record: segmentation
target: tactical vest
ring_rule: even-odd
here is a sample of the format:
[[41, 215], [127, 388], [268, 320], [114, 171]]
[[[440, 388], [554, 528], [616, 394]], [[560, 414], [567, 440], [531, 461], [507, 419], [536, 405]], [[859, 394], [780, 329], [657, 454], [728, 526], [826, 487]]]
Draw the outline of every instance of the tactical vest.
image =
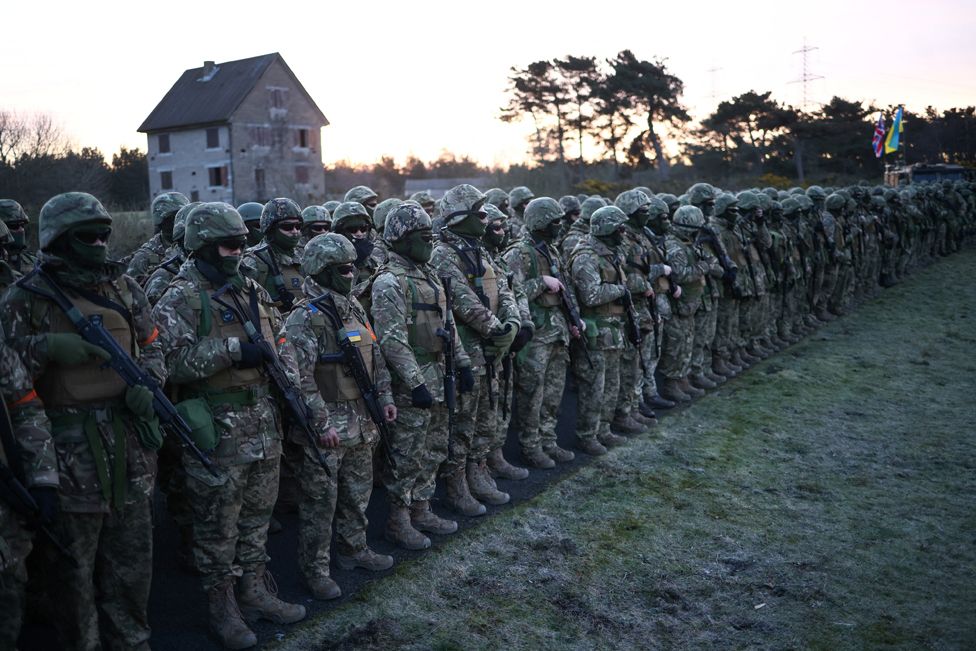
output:
[[[229, 337], [236, 337], [243, 342], [249, 341], [245, 329], [233, 313], [211, 300], [208, 288], [198, 287], [197, 294], [188, 296], [187, 303], [198, 316], [197, 338], [208, 338], [225, 339]], [[267, 382], [259, 368], [240, 369], [233, 365], [198, 382], [188, 385], [190, 392], [196, 390], [203, 394], [229, 391], [248, 388], [254, 385], [263, 385]], [[271, 315], [267, 307], [258, 301], [261, 334], [273, 347], [275, 340]], [[249, 306], [248, 295], [244, 293], [241, 302], [246, 308]]]
[[[557, 276], [559, 272], [554, 263], [551, 267], [549, 262], [543, 254], [534, 246], [529, 245], [526, 241], [520, 244], [528, 255], [530, 263], [529, 275], [527, 274], [527, 280], [541, 277], [540, 269], [547, 269], [550, 275]], [[559, 294], [544, 291], [531, 302], [530, 308], [539, 307], [546, 311], [559, 307], [561, 304], [561, 299]]]
[[[333, 331], [330, 323], [324, 314], [312, 304], [306, 306], [310, 313], [310, 322], [314, 331], [318, 334], [320, 347], [324, 351], [315, 366], [314, 377], [322, 398], [327, 402], [339, 402], [357, 400], [362, 397], [361, 391], [343, 362], [338, 360], [342, 353], [337, 340], [340, 334]], [[350, 310], [349, 316], [342, 320], [343, 331], [341, 335], [348, 339], [359, 350], [371, 382], [374, 376], [373, 363], [373, 334], [365, 319], [360, 319], [355, 310]]]
[[[49, 362], [44, 372], [34, 383], [35, 389], [46, 408], [59, 408], [86, 405], [121, 399], [124, 395], [127, 386], [117, 372], [104, 366], [100, 359], [76, 366], [63, 366]], [[136, 361], [140, 352], [135, 344], [132, 326], [119, 311], [97, 304], [86, 298], [75, 295], [71, 299], [74, 305], [89, 320], [101, 320], [103, 326], [119, 344], [123, 350], [128, 351]], [[45, 302], [49, 307], [49, 323], [47, 333], [77, 333], [78, 331], [61, 309], [54, 304]], [[121, 304], [129, 311], [132, 307], [132, 297], [124, 288], [124, 283], [118, 283], [122, 288], [119, 296], [111, 297], [112, 302], [121, 299]], [[39, 323], [33, 323], [35, 331], [41, 330]]]
[[267, 267], [267, 273], [263, 285], [267, 291], [277, 298], [280, 282], [283, 290], [291, 295], [293, 305], [303, 298], [302, 286], [305, 279], [301, 272], [299, 264], [283, 265], [274, 257], [274, 253], [267, 244], [262, 248], [255, 249], [253, 253], [256, 259]]
[[[681, 296], [677, 299], [678, 303], [678, 313], [683, 316], [687, 316], [694, 313], [700, 303], [705, 290], [705, 278], [687, 283], [681, 285], [682, 289]], [[699, 257], [692, 246], [682, 241], [678, 240], [685, 252], [690, 266], [695, 266], [699, 261]]]
[[[604, 284], [613, 284], [626, 285], [626, 278], [616, 266], [589, 246], [582, 247], [578, 246], [574, 251], [573, 259], [583, 251], [587, 251], [594, 254], [600, 260], [599, 269], [601, 280]], [[582, 318], [591, 318], [613, 316], [617, 317], [625, 315], [625, 309], [622, 303], [616, 300], [596, 306], [581, 305], [580, 309]]]
[[[486, 261], [484, 256], [480, 259], [485, 271], [478, 275], [481, 270], [476, 268], [475, 264], [453, 244], [452, 246], [461, 260], [462, 264], [466, 266], [464, 273], [468, 286], [474, 290], [483, 304], [487, 302], [486, 307], [494, 314], [498, 314], [499, 298], [497, 277], [493, 266]], [[480, 343], [482, 337], [468, 325], [458, 322], [457, 327], [462, 342], [466, 348]]]
[[443, 290], [439, 283], [422, 276], [394, 274], [400, 283], [407, 309], [406, 318], [408, 342], [418, 362], [422, 364], [439, 360], [443, 351], [444, 341], [436, 332], [443, 327], [446, 302]]

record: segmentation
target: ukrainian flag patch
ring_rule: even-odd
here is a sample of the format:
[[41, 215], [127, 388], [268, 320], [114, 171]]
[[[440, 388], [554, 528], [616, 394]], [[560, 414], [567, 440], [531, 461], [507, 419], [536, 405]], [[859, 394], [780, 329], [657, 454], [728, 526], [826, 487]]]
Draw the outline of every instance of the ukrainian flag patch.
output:
[[357, 330], [346, 330], [346, 336], [349, 341], [355, 343], [359, 342], [363, 339], [360, 332], [357, 328]]

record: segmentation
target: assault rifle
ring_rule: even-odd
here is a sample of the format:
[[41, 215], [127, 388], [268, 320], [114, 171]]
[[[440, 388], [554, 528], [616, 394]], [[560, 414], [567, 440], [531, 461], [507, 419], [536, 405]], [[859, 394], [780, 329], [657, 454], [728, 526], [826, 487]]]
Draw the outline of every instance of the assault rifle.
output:
[[449, 432], [454, 434], [455, 419], [457, 406], [456, 377], [456, 362], [454, 354], [455, 338], [454, 340], [455, 326], [453, 312], [453, 300], [451, 292], [451, 276], [441, 276], [440, 278], [445, 294], [445, 312], [443, 316], [443, 327], [438, 329], [435, 333], [444, 340], [444, 349], [445, 371], [443, 379], [443, 384], [446, 406], [448, 410]]
[[[299, 390], [290, 380], [271, 343], [266, 340], [259, 329], [258, 316], [257, 294], [254, 288], [250, 288], [250, 317], [241, 302], [232, 284], [227, 283], [211, 296], [214, 302], [229, 311], [242, 325], [250, 343], [258, 347], [262, 355], [264, 369], [273, 385], [278, 391], [285, 408], [285, 412], [293, 424], [299, 428], [305, 435], [317, 460], [328, 476], [332, 474], [325, 457], [318, 446], [318, 439], [312, 427], [309, 408], [302, 398]], [[224, 300], [224, 296], [229, 296], [233, 305]]]
[[[153, 394], [153, 408], [162, 426], [179, 437], [182, 443], [212, 475], [218, 476], [218, 472], [209, 457], [195, 445], [192, 439], [192, 429], [179, 413], [153, 376], [141, 369], [110, 333], [105, 330], [100, 315], [87, 318], [78, 310], [57, 284], [39, 266], [34, 271], [17, 282], [18, 286], [52, 301], [62, 310], [85, 341], [107, 351], [111, 357], [104, 365], [115, 371], [128, 386], [143, 386]], [[50, 292], [45, 291], [27, 281], [35, 274], [48, 285]], [[97, 302], [105, 304], [105, 299], [100, 297]]]
[[[564, 316], [568, 323], [576, 327], [581, 333], [585, 326], [578, 311], [568, 297], [565, 282], [547, 248], [545, 240], [542, 240], [534, 243], [534, 248], [548, 261], [550, 268], [550, 274], [562, 284], [562, 288], [559, 293], [560, 297], [560, 308]], [[585, 344], [580, 347], [589, 367], [593, 369], [593, 364], [588, 350]], [[582, 335], [576, 339], [582, 338]]]
[[370, 376], [360, 351], [349, 339], [333, 296], [327, 292], [309, 302], [324, 313], [337, 333], [337, 340], [340, 350], [337, 354], [322, 354], [319, 359], [324, 362], [338, 362], [343, 363], [357, 385], [368, 414], [376, 426], [384, 442], [383, 448], [390, 468], [395, 468], [395, 463], [389, 452], [389, 447], [392, 443], [392, 435], [380, 404], [377, 388]]
[[[266, 244], [253, 250], [254, 255], [268, 266], [271, 272], [277, 302], [281, 303], [284, 312], [290, 311], [295, 301], [294, 296], [285, 286], [284, 279], [279, 266], [273, 252], [269, 250], [269, 246]], [[268, 257], [263, 256], [261, 252], [268, 252]]]

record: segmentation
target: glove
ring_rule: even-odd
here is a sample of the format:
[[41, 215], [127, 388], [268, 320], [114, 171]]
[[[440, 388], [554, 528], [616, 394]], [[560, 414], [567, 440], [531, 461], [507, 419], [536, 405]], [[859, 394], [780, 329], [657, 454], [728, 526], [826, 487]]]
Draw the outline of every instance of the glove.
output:
[[100, 347], [86, 342], [80, 335], [73, 333], [49, 333], [45, 337], [47, 348], [47, 355], [50, 360], [64, 366], [79, 366], [95, 360], [107, 361], [111, 359], [111, 354]]
[[734, 283], [737, 277], [737, 268], [733, 267], [729, 267], [723, 274], [723, 279], [731, 283]]
[[459, 374], [459, 386], [458, 384], [459, 393], [468, 393], [473, 390], [475, 383], [474, 376], [470, 367], [464, 367], [459, 369], [458, 368]]
[[155, 416], [155, 412], [153, 408], [153, 393], [147, 387], [140, 385], [129, 386], [126, 391], [125, 396], [125, 402], [130, 411], [142, 420], [147, 421], [151, 419]]
[[240, 342], [241, 352], [241, 359], [236, 364], [238, 368], [244, 369], [257, 368], [261, 366], [265, 358], [265, 355], [261, 346], [247, 342]]
[[513, 353], [518, 353], [531, 340], [534, 335], [534, 330], [530, 327], [521, 327], [519, 330], [509, 349]]
[[39, 512], [38, 518], [41, 525], [47, 526], [52, 524], [57, 518], [60, 511], [59, 494], [58, 488], [53, 486], [38, 486], [29, 489], [29, 492], [38, 506]]
[[433, 398], [426, 384], [422, 383], [416, 387], [411, 392], [411, 402], [413, 407], [424, 409], [430, 409], [433, 404]]
[[492, 345], [500, 349], [507, 349], [513, 342], [520, 328], [519, 322], [507, 321], [500, 333], [492, 334]]

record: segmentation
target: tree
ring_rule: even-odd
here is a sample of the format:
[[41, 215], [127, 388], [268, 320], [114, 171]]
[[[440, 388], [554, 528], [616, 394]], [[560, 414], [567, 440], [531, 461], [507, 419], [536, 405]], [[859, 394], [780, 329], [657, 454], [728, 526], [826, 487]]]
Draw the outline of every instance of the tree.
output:
[[655, 161], [662, 178], [667, 179], [671, 165], [664, 153], [660, 134], [655, 126], [679, 128], [691, 119], [679, 100], [683, 92], [683, 81], [669, 72], [662, 60], [648, 61], [640, 60], [629, 50], [623, 50], [615, 58], [608, 61], [614, 72], [606, 81], [612, 88], [622, 90], [628, 97], [633, 111], [644, 116], [646, 121], [646, 130], [637, 135], [633, 142], [649, 142], [655, 153]]
[[501, 109], [501, 119], [506, 122], [521, 121], [526, 114], [531, 117], [535, 130], [533, 156], [539, 162], [549, 159], [553, 151], [559, 163], [565, 163], [566, 159], [564, 144], [567, 136], [570, 95], [558, 76], [558, 70], [553, 62], [545, 60], [531, 63], [524, 68], [511, 67], [507, 92], [509, 99], [508, 104]]
[[122, 207], [131, 208], [147, 205], [149, 199], [148, 166], [146, 153], [137, 149], [129, 149], [122, 146], [119, 152], [113, 155], [110, 174], [109, 195], [114, 205]]
[[706, 135], [710, 132], [719, 145], [724, 157], [729, 163], [753, 172], [759, 175], [763, 173], [775, 136], [783, 131], [796, 120], [793, 112], [771, 99], [771, 90], [761, 94], [751, 90], [728, 101], [722, 101], [711, 115], [702, 120], [702, 128]]
[[573, 110], [566, 118], [568, 125], [576, 131], [579, 169], [585, 165], [583, 140], [585, 134], [591, 130], [593, 111], [590, 104], [595, 90], [603, 84], [605, 77], [598, 69], [595, 57], [578, 57], [570, 55], [563, 59], [555, 59], [554, 64], [559, 76], [556, 83], [561, 87], [561, 95], [567, 97], [571, 103]]

